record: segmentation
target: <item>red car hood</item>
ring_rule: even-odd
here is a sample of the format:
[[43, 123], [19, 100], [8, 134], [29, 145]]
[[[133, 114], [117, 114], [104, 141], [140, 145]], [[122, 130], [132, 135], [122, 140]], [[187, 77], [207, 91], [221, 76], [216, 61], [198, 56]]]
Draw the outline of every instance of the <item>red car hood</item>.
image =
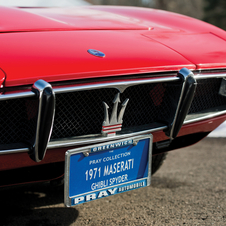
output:
[[148, 30], [150, 26], [144, 21], [137, 20], [126, 16], [119, 15], [115, 13], [101, 11], [97, 9], [90, 9], [87, 7], [61, 8], [14, 8], [0, 7], [0, 32], [37, 31], [77, 30], [89, 30], [118, 29], [133, 30], [141, 29]]
[[[34, 83], [38, 79], [43, 79], [47, 81], [58, 81], [91, 78], [103, 76], [109, 76], [131, 74], [138, 74], [151, 72], [168, 71], [174, 71], [184, 67], [195, 69], [195, 65], [176, 52], [153, 40], [141, 35], [140, 31], [104, 31], [72, 31], [34, 32], [10, 33], [0, 34], [0, 66], [5, 72], [7, 76], [5, 85], [10, 86]], [[95, 49], [103, 52], [106, 56], [102, 58], [91, 55], [86, 51], [90, 49]]]
[[[172, 21], [177, 15], [164, 12], [164, 13], [153, 10], [130, 8], [100, 7], [87, 7], [68, 9], [27, 9], [8, 8], [0, 7], [0, 67], [5, 73], [6, 77], [5, 86], [12, 86], [30, 84], [34, 83], [38, 79], [43, 79], [49, 82], [77, 79], [83, 79], [104, 76], [110, 76], [130, 74], [139, 74], [152, 72], [175, 71], [180, 70], [183, 66], [191, 69], [216, 67], [221, 68], [226, 67], [226, 54], [225, 41], [212, 34], [208, 33], [209, 25], [202, 26], [202, 33], [194, 34], [197, 24], [191, 18], [180, 16], [180, 28]], [[89, 49], [95, 49], [105, 53], [105, 57], [101, 58], [90, 55], [87, 51]], [[135, 16], [133, 18], [129, 11]], [[184, 22], [188, 25], [182, 26]], [[192, 22], [195, 26], [190, 26]], [[204, 42], [198, 41], [196, 40], [204, 40]]]

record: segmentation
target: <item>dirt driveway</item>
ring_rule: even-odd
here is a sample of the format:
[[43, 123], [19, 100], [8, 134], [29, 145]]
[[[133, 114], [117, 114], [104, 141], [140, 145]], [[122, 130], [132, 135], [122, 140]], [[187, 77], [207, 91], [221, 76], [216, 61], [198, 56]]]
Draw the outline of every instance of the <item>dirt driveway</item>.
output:
[[151, 186], [122, 194], [80, 205], [73, 208], [65, 208], [63, 202], [63, 188], [51, 188], [44, 184], [1, 191], [0, 197], [1, 203], [1, 225], [45, 226], [62, 225], [66, 226], [71, 225], [124, 225], [222, 225], [226, 225], [226, 139], [207, 138], [201, 142], [189, 148], [173, 151], [169, 155], [163, 166], [153, 177]]

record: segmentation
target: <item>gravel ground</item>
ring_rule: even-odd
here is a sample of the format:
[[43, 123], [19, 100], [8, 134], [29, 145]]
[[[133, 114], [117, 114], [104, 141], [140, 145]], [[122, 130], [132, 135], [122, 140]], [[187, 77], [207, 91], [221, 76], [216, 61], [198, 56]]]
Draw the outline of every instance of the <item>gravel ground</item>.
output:
[[226, 225], [226, 139], [220, 138], [208, 138], [195, 145], [184, 149], [170, 152], [165, 162], [162, 167], [152, 178], [152, 186], [143, 188], [118, 195], [79, 205], [73, 208], [65, 208], [63, 202], [63, 191], [62, 187], [52, 188], [46, 185], [36, 185], [1, 191], [0, 197], [1, 201], [1, 225], [47, 226], [60, 225], [105, 225], [201, 225]]

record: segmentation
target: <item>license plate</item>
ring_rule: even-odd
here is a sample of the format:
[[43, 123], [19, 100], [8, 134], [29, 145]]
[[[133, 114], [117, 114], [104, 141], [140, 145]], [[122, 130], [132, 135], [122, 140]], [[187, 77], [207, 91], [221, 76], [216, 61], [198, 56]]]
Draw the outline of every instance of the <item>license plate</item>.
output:
[[152, 145], [152, 135], [144, 135], [100, 144], [69, 150], [65, 154], [65, 205], [69, 207], [94, 200], [132, 190], [150, 185], [151, 179], [151, 167]]

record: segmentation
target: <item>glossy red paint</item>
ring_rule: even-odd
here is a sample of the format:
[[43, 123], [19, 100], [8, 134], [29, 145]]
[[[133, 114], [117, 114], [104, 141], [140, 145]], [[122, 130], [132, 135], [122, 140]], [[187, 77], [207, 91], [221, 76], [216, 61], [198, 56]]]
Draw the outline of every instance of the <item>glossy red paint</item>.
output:
[[[80, 32], [71, 31], [57, 32], [41, 32], [19, 33], [12, 33], [0, 34], [0, 47], [1, 51], [0, 60], [0, 67], [6, 72], [7, 76], [5, 86], [11, 86], [31, 84], [39, 79], [43, 79], [48, 82], [98, 77], [105, 76], [132, 74], [138, 74], [156, 71], [174, 71], [186, 67], [190, 69], [195, 69], [194, 65], [179, 54], [157, 42], [141, 35], [139, 31], [78, 31]], [[105, 53], [106, 57], [102, 58], [96, 57], [87, 52], [88, 49], [96, 49]]]
[[[151, 24], [152, 28], [151, 32], [152, 34], [163, 33], [168, 34], [166, 33], [196, 34], [207, 33], [211, 33], [215, 35], [224, 40], [226, 40], [226, 31], [205, 22], [183, 15], [171, 12], [161, 10], [145, 8], [130, 7], [106, 6], [95, 6], [95, 9], [106, 12], [114, 13], [123, 16], [134, 18], [141, 21], [145, 21], [147, 24]], [[90, 5], [89, 8], [93, 8]]]
[[135, 30], [139, 29], [144, 30], [152, 29], [147, 24], [143, 24], [136, 20], [131, 20], [127, 17], [118, 15], [111, 13], [96, 10], [95, 8], [78, 7], [70, 8], [20, 8], [14, 8], [0, 7], [1, 23], [0, 32], [14, 32], [37, 31], [78, 30], [113, 29], [126, 29]]
[[150, 34], [145, 36], [157, 41], [174, 50], [179, 53], [191, 62], [197, 65], [197, 69], [225, 68], [226, 68], [226, 42], [213, 34], [209, 33], [197, 34], [191, 34], [187, 35], [183, 34]]
[[217, 33], [221, 31], [220, 29], [198, 20], [178, 14], [154, 9], [133, 7], [101, 6], [90, 6], [67, 8], [9, 8], [0, 6], [1, 21], [0, 32], [10, 32], [33, 31], [72, 30], [121, 29], [133, 30], [140, 29], [167, 32], [188, 32], [196, 33], [213, 31]]
[[36, 166], [51, 163], [57, 162], [61, 162], [65, 160], [65, 152], [69, 149], [67, 148], [63, 148], [65, 149], [60, 148], [62, 149], [47, 150], [45, 158], [40, 162], [39, 163], [32, 161], [28, 153], [21, 153], [13, 154], [1, 155], [1, 158], [0, 171], [14, 169], [25, 167]]
[[[96, 11], [97, 10], [104, 12], [108, 12], [123, 16], [125, 16], [129, 18], [134, 18], [141, 21], [145, 21], [145, 23], [149, 24], [149, 26], [153, 27], [153, 31], [172, 32], [172, 31], [176, 32], [180, 31], [181, 32], [190, 32], [194, 33], [205, 32], [212, 30], [216, 27], [196, 19], [183, 15], [166, 11], [154, 9], [137, 7], [107, 6], [95, 6]], [[94, 8], [94, 6], [89, 6], [86, 8], [90, 8], [90, 9]], [[216, 29], [220, 30], [219, 28]]]

